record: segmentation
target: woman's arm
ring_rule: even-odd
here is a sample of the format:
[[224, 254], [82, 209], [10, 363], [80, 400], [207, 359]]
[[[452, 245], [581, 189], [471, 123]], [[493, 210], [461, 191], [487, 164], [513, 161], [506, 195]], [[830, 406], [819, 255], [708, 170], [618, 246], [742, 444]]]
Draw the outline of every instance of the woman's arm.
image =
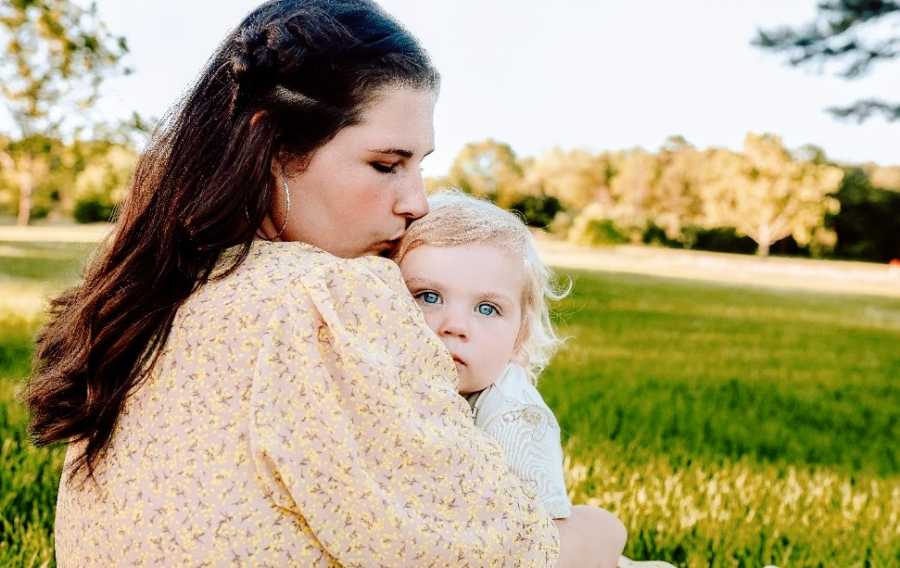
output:
[[308, 531], [335, 560], [344, 566], [553, 566], [558, 558], [559, 531], [544, 511], [527, 496], [520, 481], [509, 470], [499, 448], [473, 426], [467, 403], [457, 395], [453, 364], [442, 344], [427, 328], [397, 273], [396, 287], [386, 285], [386, 276], [373, 270], [358, 274], [357, 264], [348, 262], [319, 268], [314, 266], [293, 277], [295, 293], [272, 299], [279, 308], [264, 328], [250, 400], [252, 418], [249, 437], [258, 478], [275, 507], [294, 518], [299, 530]]
[[559, 530], [560, 542], [560, 553], [557, 568], [615, 568], [626, 541], [627, 535], [625, 527], [614, 515], [602, 509], [590, 506], [578, 505], [573, 507], [570, 518], [554, 520]]

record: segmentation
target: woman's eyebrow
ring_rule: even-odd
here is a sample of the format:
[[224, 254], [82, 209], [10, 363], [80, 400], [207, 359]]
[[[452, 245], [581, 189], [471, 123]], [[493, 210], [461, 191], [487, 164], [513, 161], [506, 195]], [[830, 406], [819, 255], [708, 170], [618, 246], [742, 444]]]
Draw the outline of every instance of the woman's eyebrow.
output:
[[[370, 151], [374, 153], [388, 154], [397, 155], [407, 159], [411, 158], [415, 154], [410, 150], [399, 148], [386, 148], [384, 149], [371, 149]], [[423, 158], [428, 155], [432, 153], [435, 149], [431, 149], [423, 155]]]

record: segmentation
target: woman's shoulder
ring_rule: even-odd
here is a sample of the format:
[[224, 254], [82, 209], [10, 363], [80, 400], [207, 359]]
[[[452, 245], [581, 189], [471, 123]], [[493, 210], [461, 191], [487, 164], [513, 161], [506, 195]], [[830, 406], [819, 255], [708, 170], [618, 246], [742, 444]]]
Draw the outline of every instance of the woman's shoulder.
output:
[[333, 255], [312, 245], [300, 242], [274, 242], [258, 240], [253, 242], [247, 259], [254, 268], [261, 269], [275, 277], [293, 277], [302, 276], [333, 277], [337, 275], [366, 278], [374, 276], [381, 279], [388, 278], [394, 279], [400, 277], [399, 269], [392, 260], [375, 256], [366, 256], [354, 258], [344, 258]]
[[379, 257], [340, 258], [305, 243], [254, 241], [245, 257], [232, 272], [224, 272], [239, 258], [240, 248], [229, 249], [223, 256], [211, 280], [192, 295], [182, 311], [195, 316], [191, 320], [215, 318], [227, 312], [285, 328], [300, 326], [306, 329], [313, 322], [347, 330], [362, 331], [376, 326], [382, 335], [401, 329], [415, 329], [418, 335], [424, 323], [405, 285], [398, 267], [391, 260]]
[[[221, 280], [229, 295], [236, 296], [243, 292], [287, 299], [298, 295], [305, 296], [312, 290], [326, 288], [343, 295], [350, 295], [358, 289], [387, 286], [392, 289], [405, 289], [398, 267], [388, 259], [370, 256], [349, 259], [338, 257], [306, 243], [294, 242], [274, 242], [257, 240], [252, 243], [246, 256], [236, 269], [216, 281]], [[240, 252], [240, 247], [235, 247], [225, 252], [214, 274], [223, 274]]]

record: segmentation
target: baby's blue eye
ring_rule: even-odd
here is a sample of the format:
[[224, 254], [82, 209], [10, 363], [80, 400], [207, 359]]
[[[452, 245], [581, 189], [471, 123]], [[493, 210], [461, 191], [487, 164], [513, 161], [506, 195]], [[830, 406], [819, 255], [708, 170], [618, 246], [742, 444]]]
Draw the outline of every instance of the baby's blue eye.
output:
[[429, 291], [425, 291], [417, 295], [416, 297], [426, 303], [431, 304], [436, 304], [440, 301], [440, 297], [437, 293]]
[[494, 315], [498, 313], [498, 311], [496, 307], [490, 304], [486, 303], [481, 303], [476, 308], [479, 314], [486, 316], [490, 316]]

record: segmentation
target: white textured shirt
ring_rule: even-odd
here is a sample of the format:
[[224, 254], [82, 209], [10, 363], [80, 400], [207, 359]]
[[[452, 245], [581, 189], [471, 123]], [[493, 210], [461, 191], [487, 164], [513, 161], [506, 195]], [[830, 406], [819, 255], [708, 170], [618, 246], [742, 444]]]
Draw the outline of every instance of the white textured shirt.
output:
[[481, 392], [466, 397], [472, 407], [476, 426], [498, 441], [504, 451], [511, 470], [525, 482], [526, 488], [553, 518], [565, 518], [571, 515], [571, 504], [566, 492], [563, 471], [563, 455], [560, 439], [560, 428], [554, 415], [527, 376], [523, 368], [511, 363], [496, 382]]

